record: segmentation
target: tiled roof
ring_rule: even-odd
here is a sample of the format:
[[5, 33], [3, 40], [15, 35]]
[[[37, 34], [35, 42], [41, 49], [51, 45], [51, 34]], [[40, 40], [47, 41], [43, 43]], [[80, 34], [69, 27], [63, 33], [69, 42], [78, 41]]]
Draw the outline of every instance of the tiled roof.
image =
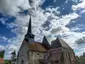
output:
[[35, 43], [30, 43], [28, 44], [29, 50], [33, 51], [46, 52], [47, 50], [41, 43], [33, 42]]
[[0, 58], [0, 63], [3, 64], [4, 64], [4, 59], [2, 58]]

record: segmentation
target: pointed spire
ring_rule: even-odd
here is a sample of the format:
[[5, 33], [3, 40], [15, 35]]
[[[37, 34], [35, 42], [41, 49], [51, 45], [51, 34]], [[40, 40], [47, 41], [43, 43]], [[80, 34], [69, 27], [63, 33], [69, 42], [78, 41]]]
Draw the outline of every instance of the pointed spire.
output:
[[59, 37], [57, 37], [57, 39], [51, 42], [51, 44], [52, 48], [56, 48], [60, 47], [71, 48], [64, 40]]
[[32, 34], [31, 25], [31, 16], [30, 18], [28, 28], [27, 34]]
[[46, 48], [50, 49], [51, 47], [45, 35], [42, 42], [42, 43]]
[[27, 41], [31, 39], [35, 40], [34, 39], [34, 34], [32, 34], [31, 23], [31, 16], [30, 18], [28, 28], [27, 34], [25, 36], [25, 40]]

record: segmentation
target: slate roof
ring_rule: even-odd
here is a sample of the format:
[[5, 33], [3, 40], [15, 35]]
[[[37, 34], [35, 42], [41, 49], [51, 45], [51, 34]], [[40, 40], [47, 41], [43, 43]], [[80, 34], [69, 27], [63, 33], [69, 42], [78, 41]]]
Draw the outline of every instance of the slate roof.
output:
[[57, 37], [57, 39], [51, 42], [52, 49], [53, 48], [63, 47], [66, 48], [71, 48], [64, 40], [59, 37]]
[[42, 43], [48, 50], [49, 48], [50, 50], [51, 46], [48, 41], [46, 37], [44, 36]]
[[0, 64], [4, 64], [4, 59], [2, 58], [0, 58]]

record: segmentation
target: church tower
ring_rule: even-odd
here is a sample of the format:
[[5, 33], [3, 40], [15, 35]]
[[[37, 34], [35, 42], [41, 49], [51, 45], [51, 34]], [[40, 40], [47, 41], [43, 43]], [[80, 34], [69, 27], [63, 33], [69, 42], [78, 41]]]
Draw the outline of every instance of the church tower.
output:
[[32, 34], [31, 23], [31, 16], [30, 18], [28, 27], [27, 34], [25, 36], [24, 40], [28, 42], [30, 41], [33, 42], [34, 40], [34, 34]]

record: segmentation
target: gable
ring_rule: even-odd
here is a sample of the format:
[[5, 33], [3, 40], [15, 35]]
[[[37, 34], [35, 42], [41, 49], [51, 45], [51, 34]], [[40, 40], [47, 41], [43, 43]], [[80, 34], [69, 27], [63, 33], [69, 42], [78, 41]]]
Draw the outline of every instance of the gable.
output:
[[[27, 43], [24, 39], [23, 41], [18, 52], [18, 54], [21, 53], [19, 54], [24, 54], [24, 52], [27, 52], [28, 50], [28, 41]], [[22, 53], [22, 52], [23, 52], [23, 53]]]
[[57, 39], [51, 42], [52, 49], [53, 48], [55, 48], [62, 47], [71, 49], [71, 47], [62, 39], [58, 37]]
[[21, 63], [22, 60], [27, 62], [24, 63], [28, 63], [28, 61], [25, 60], [28, 60], [28, 53], [27, 55], [28, 49], [28, 42], [24, 41], [23, 41], [20, 48], [18, 52], [17, 59], [17, 64], [21, 64]]

